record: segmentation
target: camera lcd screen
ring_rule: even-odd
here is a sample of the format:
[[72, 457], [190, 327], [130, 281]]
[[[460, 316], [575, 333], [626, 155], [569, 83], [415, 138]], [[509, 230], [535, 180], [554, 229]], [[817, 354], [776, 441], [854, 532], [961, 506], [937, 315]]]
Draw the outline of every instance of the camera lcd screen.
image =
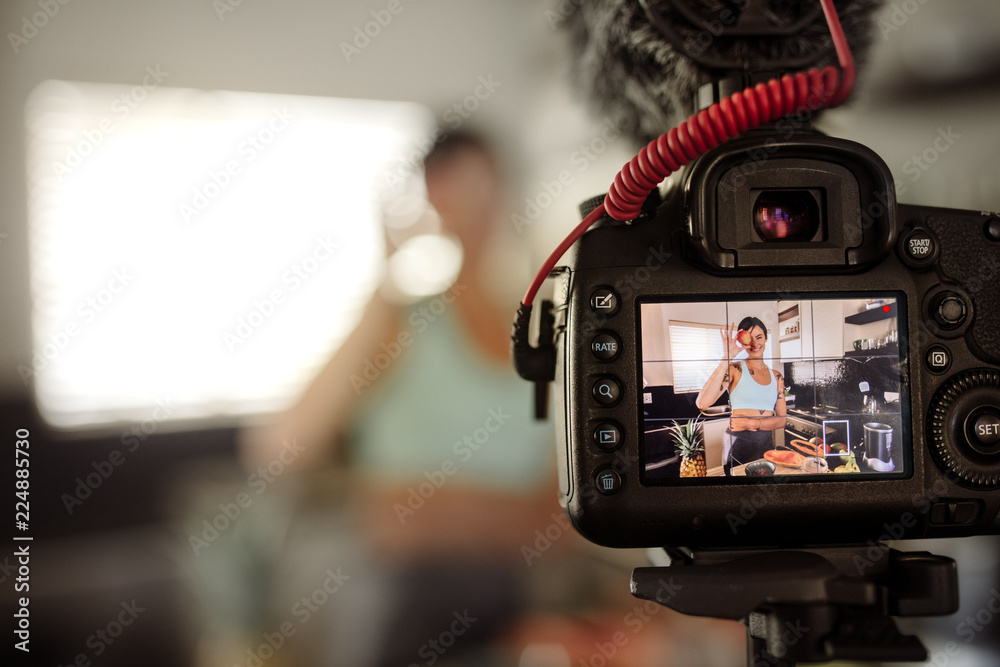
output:
[[885, 478], [909, 474], [910, 444], [905, 329], [907, 320], [904, 294], [896, 292], [853, 294], [783, 294], [771, 300], [737, 298], [642, 301], [639, 306], [641, 385], [639, 392], [642, 439], [640, 453], [643, 484], [738, 483], [766, 476], [783, 482]]

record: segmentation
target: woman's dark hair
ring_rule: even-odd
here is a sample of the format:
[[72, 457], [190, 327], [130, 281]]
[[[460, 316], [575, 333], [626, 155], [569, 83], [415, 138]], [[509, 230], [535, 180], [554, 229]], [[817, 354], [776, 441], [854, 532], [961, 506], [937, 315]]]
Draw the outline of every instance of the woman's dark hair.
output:
[[749, 331], [753, 326], [757, 326], [761, 328], [766, 338], [768, 336], [767, 329], [763, 322], [756, 317], [748, 316], [741, 320], [738, 326], [738, 330], [744, 330]]
[[488, 141], [483, 137], [470, 131], [437, 131], [435, 142], [423, 159], [423, 166], [426, 171], [447, 162], [456, 155], [466, 150], [476, 150], [492, 158], [492, 149]]

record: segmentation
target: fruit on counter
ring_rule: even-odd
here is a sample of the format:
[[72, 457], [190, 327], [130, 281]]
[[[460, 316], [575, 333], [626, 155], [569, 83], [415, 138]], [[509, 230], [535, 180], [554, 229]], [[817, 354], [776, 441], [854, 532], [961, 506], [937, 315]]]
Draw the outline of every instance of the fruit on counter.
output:
[[837, 467], [834, 471], [834, 473], [857, 473], [862, 472], [856, 462], [855, 456], [852, 453], [849, 457], [847, 464]]
[[749, 347], [752, 342], [752, 337], [749, 331], [740, 329], [737, 333], [736, 338], [738, 343], [744, 347]]
[[770, 450], [764, 453], [764, 458], [769, 461], [781, 466], [792, 467], [800, 467], [805, 457], [797, 452], [788, 450]]
[[799, 439], [792, 439], [788, 444], [789, 447], [806, 456], [814, 457], [818, 457], [823, 455], [821, 443], [816, 443]]
[[831, 454], [839, 454], [839, 456], [841, 463], [847, 464], [851, 457], [846, 444], [840, 443], [833, 443], [830, 447]]
[[696, 419], [691, 419], [686, 424], [678, 423], [672, 427], [675, 449], [681, 458], [680, 477], [705, 477], [707, 473], [703, 433], [701, 426]]

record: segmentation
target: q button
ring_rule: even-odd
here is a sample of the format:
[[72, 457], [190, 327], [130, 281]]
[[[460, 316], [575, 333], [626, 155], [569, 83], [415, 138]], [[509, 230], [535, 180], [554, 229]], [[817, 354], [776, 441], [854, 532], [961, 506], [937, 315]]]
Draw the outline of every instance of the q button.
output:
[[615, 379], [609, 378], [601, 378], [594, 383], [593, 390], [593, 397], [600, 405], [609, 406], [618, 402], [621, 394], [621, 389], [620, 385]]

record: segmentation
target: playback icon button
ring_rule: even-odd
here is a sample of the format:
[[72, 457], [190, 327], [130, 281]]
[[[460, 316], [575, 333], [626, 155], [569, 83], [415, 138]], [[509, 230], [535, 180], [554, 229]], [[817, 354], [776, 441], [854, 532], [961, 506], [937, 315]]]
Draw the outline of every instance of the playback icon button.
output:
[[605, 451], [613, 451], [622, 445], [623, 435], [619, 426], [612, 422], [601, 422], [596, 425], [593, 434], [594, 442], [600, 448]]

